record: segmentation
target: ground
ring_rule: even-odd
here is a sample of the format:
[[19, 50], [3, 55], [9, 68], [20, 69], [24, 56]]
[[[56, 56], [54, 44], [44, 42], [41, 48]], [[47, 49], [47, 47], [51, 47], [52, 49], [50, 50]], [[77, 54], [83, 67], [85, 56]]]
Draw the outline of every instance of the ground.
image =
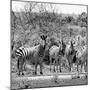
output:
[[12, 83], [11, 88], [14, 89], [22, 89], [35, 88], [45, 87], [49, 87], [53, 86], [51, 87], [58, 86], [66, 86], [70, 85], [68, 86], [77, 85], [87, 85], [87, 79], [61, 79], [63, 80], [59, 79], [55, 81], [55, 78], [51, 79], [46, 79], [42, 80], [44, 79], [40, 80], [42, 79], [38, 80], [40, 79], [36, 80], [29, 80], [28, 78], [24, 79], [21, 77], [17, 79], [12, 79]]
[[50, 72], [49, 67], [51, 66], [44, 65], [43, 70], [44, 74], [43, 72], [43, 75], [40, 75], [39, 70], [40, 72], [39, 67], [38, 65], [38, 74], [37, 76], [33, 75], [34, 67], [35, 66], [29, 65], [28, 64], [26, 69], [28, 70], [24, 71], [24, 74], [26, 75], [22, 76], [18, 76], [17, 73], [16, 69], [13, 67], [11, 71], [11, 89], [13, 90], [18, 89], [22, 89], [35, 88], [48, 87], [61, 86], [65, 86], [80, 85], [87, 85], [88, 83], [87, 76], [86, 78], [87, 73], [80, 73], [79, 76], [81, 77], [78, 77], [77, 72], [74, 71], [76, 70], [72, 70], [72, 72], [69, 72], [67, 68], [62, 67], [62, 73], [58, 72], [59, 73]]

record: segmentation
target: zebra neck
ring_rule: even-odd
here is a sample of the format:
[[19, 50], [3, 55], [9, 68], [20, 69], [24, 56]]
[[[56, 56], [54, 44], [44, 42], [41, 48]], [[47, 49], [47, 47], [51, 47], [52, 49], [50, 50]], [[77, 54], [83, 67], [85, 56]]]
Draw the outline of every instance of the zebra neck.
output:
[[43, 45], [40, 45], [39, 50], [39, 56], [43, 57], [41, 56], [43, 56], [45, 51], [46, 45], [42, 46]]

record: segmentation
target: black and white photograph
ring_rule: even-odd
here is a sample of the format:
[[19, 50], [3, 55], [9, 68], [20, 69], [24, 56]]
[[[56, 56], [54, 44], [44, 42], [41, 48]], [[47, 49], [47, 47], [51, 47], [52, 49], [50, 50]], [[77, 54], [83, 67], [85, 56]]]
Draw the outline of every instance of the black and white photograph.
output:
[[10, 69], [11, 79], [11, 83], [10, 88], [13, 90], [29, 89], [38, 88], [54, 87], [73, 86], [84, 85], [88, 85], [88, 5], [78, 4], [60, 3], [46, 2], [34, 1], [12, 0], [11, 2], [10, 11], [10, 15], [11, 23], [10, 28], [11, 26], [10, 34], [11, 46], [10, 44], [11, 52]]

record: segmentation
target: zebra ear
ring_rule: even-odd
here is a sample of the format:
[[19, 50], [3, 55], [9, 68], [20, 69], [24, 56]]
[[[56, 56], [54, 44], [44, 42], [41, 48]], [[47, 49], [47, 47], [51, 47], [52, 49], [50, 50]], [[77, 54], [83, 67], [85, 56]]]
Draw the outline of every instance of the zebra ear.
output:
[[40, 37], [43, 41], [43, 35], [42, 35]]
[[43, 35], [41, 36], [40, 36], [42, 40], [46, 40], [47, 36]]
[[73, 42], [71, 40], [71, 45], [73, 45]]
[[44, 37], [47, 38], [47, 35]]
[[45, 39], [46, 41], [47, 36], [46, 34]]
[[58, 42], [61, 44], [61, 41]]

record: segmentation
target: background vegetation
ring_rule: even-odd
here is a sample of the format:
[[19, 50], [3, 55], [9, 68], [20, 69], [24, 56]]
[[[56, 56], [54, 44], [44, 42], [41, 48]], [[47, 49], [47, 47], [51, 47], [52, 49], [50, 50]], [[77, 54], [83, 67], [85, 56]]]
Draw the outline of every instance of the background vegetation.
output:
[[[31, 47], [38, 43], [40, 39], [39, 35], [44, 34], [48, 36], [48, 41], [51, 37], [52, 38], [52, 42], [55, 42], [55, 40], [60, 39], [58, 40], [63, 39], [66, 44], [68, 44], [68, 41], [71, 39], [78, 43], [76, 47], [79, 49], [79, 47], [87, 45], [87, 41], [88, 29], [87, 25], [88, 25], [87, 17], [87, 13], [85, 12], [80, 13], [82, 14], [77, 15], [73, 14], [69, 14], [57, 13], [57, 10], [53, 6], [52, 4], [32, 2], [29, 2], [24, 6], [24, 10], [21, 10], [19, 13], [18, 11], [16, 12], [12, 10], [11, 13], [11, 48], [12, 58], [16, 58], [14, 56], [14, 51], [21, 46]], [[16, 64], [12, 62], [12, 63], [16, 65], [11, 65], [13, 66], [17, 65]], [[80, 39], [78, 38], [79, 36], [80, 38]]]

